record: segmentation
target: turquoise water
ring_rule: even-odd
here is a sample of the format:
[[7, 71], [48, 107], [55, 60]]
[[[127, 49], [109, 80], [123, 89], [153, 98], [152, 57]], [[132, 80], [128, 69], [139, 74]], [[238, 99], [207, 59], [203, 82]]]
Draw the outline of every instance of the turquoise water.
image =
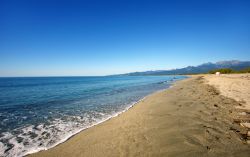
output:
[[115, 76], [111, 77], [47, 77], [13, 78], [0, 78], [0, 156], [20, 156], [41, 150], [50, 148], [64, 141], [73, 135], [82, 130], [106, 120], [126, 110], [138, 101], [150, 93], [167, 88], [175, 81], [186, 77], [184, 76]]

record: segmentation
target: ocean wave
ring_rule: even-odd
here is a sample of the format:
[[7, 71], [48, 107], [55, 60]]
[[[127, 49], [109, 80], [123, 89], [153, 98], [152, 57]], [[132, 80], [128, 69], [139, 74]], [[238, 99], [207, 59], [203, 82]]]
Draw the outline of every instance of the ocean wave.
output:
[[[33, 108], [21, 112], [21, 108], [15, 112], [4, 112], [0, 113], [3, 120], [7, 118], [7, 122], [3, 122], [2, 126], [9, 126], [0, 133], [0, 156], [13, 157], [26, 156], [24, 155], [31, 154], [43, 150], [49, 149], [63, 142], [83, 130], [103, 122], [126, 111], [137, 103], [144, 99], [151, 93], [164, 90], [169, 87], [174, 80], [169, 79], [165, 81], [161, 80], [159, 85], [150, 83], [135, 86], [133, 85], [129, 88], [124, 88], [124, 86], [117, 88], [113, 88], [109, 91], [105, 90], [98, 97], [94, 97], [99, 91], [93, 94], [92, 98], [87, 98], [79, 101], [71, 102], [67, 105], [58, 100], [50, 106], [55, 108], [47, 108], [46, 104], [44, 105], [32, 105]], [[16, 124], [11, 129], [10, 124], [14, 122], [20, 122], [20, 125]]]
[[104, 113], [93, 111], [92, 114], [94, 115], [89, 115], [85, 114], [84, 116], [72, 116], [61, 118], [55, 119], [47, 124], [43, 123], [36, 126], [32, 125], [21, 128], [16, 128], [18, 129], [13, 130], [13, 133], [9, 132], [5, 132], [1, 134], [0, 139], [0, 156], [13, 157], [25, 156], [25, 155], [37, 152], [42, 150], [46, 150], [55, 146], [65, 141], [74, 135], [78, 133], [83, 130], [103, 122], [124, 112], [134, 105], [136, 103], [132, 103], [134, 104], [130, 105], [123, 110], [119, 112], [115, 112], [109, 115]]

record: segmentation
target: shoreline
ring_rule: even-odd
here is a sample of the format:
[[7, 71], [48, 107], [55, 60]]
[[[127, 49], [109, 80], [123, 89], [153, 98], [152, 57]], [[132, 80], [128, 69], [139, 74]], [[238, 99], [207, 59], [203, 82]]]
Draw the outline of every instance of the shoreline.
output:
[[176, 81], [171, 82], [167, 88], [155, 91], [154, 92], [147, 95], [138, 100], [138, 101], [130, 103], [130, 105], [124, 109], [99, 121], [87, 127], [81, 129], [77, 131], [71, 135], [68, 136], [64, 138], [58, 142], [51, 146], [47, 148], [43, 148], [37, 149], [30, 151], [26, 152], [23, 156], [27, 156], [44, 151], [51, 149], [66, 142], [78, 134], [87, 130], [91, 128], [101, 124], [110, 120], [117, 117], [126, 112], [145, 99], [150, 96], [157, 93], [162, 92], [169, 89], [175, 84], [178, 82], [189, 78], [188, 76], [187, 78], [175, 80]]
[[[162, 95], [166, 93], [171, 95], [171, 91], [176, 92], [176, 93], [181, 92], [183, 87], [180, 88], [179, 86], [183, 86], [183, 84], [187, 87], [187, 82], [196, 82], [192, 85], [196, 86], [197, 82], [194, 77], [174, 82], [171, 87], [163, 90], [157, 91], [145, 97], [130, 107], [126, 110], [107, 120], [103, 122], [83, 130], [69, 138], [69, 139], [58, 145], [50, 149], [33, 154], [29, 154], [28, 156], [66, 156], [70, 154], [73, 156], [100, 156], [97, 154], [102, 152], [104, 156], [125, 156], [120, 154], [126, 154], [126, 149], [122, 149], [122, 151], [115, 153], [111, 151], [110, 147], [119, 147], [120, 144], [125, 147], [129, 147], [129, 145], [135, 142], [127, 141], [129, 138], [127, 134], [132, 134], [136, 140], [139, 137], [138, 144], [143, 144], [142, 141], [147, 142], [151, 140], [140, 139], [141, 137], [136, 136], [142, 136], [140, 129], [145, 132], [145, 129], [143, 130], [144, 125], [147, 125], [147, 122], [139, 127], [133, 124], [133, 121], [129, 122], [128, 119], [133, 119], [134, 121], [138, 121], [138, 123], [142, 123], [146, 120], [153, 121], [158, 118], [153, 116], [152, 119], [148, 119], [148, 117], [142, 116], [143, 118], [140, 120], [138, 120], [140, 116], [138, 114], [143, 114], [143, 112], [149, 113], [149, 108], [153, 110], [157, 110], [156, 115], [159, 114], [157, 108], [152, 106], [152, 102], [162, 101]], [[175, 97], [173, 99], [178, 106], [172, 106], [172, 108], [183, 106], [183, 102], [179, 102], [179, 98], [177, 96], [178, 102]], [[236, 145], [240, 141], [229, 129], [228, 131], [230, 136], [236, 140]], [[197, 150], [198, 152], [203, 151], [206, 153], [211, 149], [210, 146], [204, 146], [206, 149]], [[132, 124], [138, 130], [134, 130], [134, 128], [128, 127], [129, 129], [123, 128], [125, 124], [129, 126]], [[207, 113], [206, 108], [199, 111], [200, 116], [206, 116], [201, 112]], [[110, 138], [109, 140], [103, 136], [102, 130], [108, 134]], [[219, 98], [225, 101], [229, 101], [233, 103], [236, 101], [226, 98]], [[162, 142], [161, 139], [156, 140], [156, 142], [154, 138], [150, 142], [154, 141], [156, 145], [157, 144]], [[162, 109], [166, 110], [168, 114], [170, 114], [167, 108], [160, 103]], [[230, 117], [226, 116], [226, 121], [221, 124], [228, 123], [230, 126], [229, 121]], [[178, 117], [178, 113], [179, 107], [178, 110], [173, 112], [177, 114], [172, 116], [180, 118], [183, 116], [179, 115], [181, 117]], [[132, 147], [128, 150], [132, 150], [133, 153], [138, 153], [135, 148]], [[116, 136], [106, 131], [112, 130], [112, 128], [114, 129], [113, 133], [118, 135]], [[191, 112], [191, 117], [196, 118], [196, 113]], [[191, 139], [186, 139], [181, 136], [182, 140], [185, 141], [190, 142]], [[147, 126], [150, 128], [156, 124], [153, 123]], [[91, 152], [91, 149], [95, 149], [100, 152]], [[145, 136], [148, 134], [155, 136], [154, 133], [145, 133]], [[111, 143], [111, 145], [107, 147], [105, 143]], [[198, 129], [203, 132], [204, 127]], [[146, 153], [155, 153], [152, 150]], [[77, 145], [81, 146], [73, 147], [72, 144]], [[190, 87], [190, 91], [194, 92], [194, 90]], [[172, 124], [176, 129], [176, 123]], [[219, 113], [218, 116], [225, 116]], [[187, 97], [187, 102], [191, 101]], [[197, 122], [192, 119], [191, 118], [190, 121]], [[166, 129], [164, 131], [168, 132], [170, 130]], [[225, 135], [220, 135], [223, 139]], [[117, 144], [112, 145], [112, 141]], [[245, 149], [245, 146], [242, 146], [242, 149]], [[160, 119], [158, 122], [163, 123]], [[146, 154], [147, 157], [152, 155]], [[147, 103], [148, 101], [152, 101], [151, 103]], [[213, 123], [209, 123], [209, 125], [213, 125]], [[161, 127], [161, 125], [157, 125], [157, 127]], [[122, 140], [118, 138], [122, 136]], [[90, 139], [90, 142], [85, 141]], [[185, 92], [182, 94], [189, 94]], [[230, 109], [233, 110], [231, 105]], [[204, 84], [199, 86], [205, 86]], [[177, 88], [180, 91], [176, 91]], [[212, 106], [212, 110], [215, 108]], [[184, 111], [183, 114], [187, 114]], [[121, 128], [117, 128], [118, 125]], [[225, 129], [226, 125], [225, 127], [220, 129]], [[204, 129], [208, 131], [210, 129]], [[193, 136], [192, 134], [187, 136]], [[217, 97], [223, 97], [221, 96], [216, 96]], [[211, 87], [212, 92], [214, 92]], [[141, 109], [144, 110], [143, 111], [139, 110]], [[234, 127], [238, 127], [233, 125], [232, 125]], [[91, 136], [93, 138], [88, 138]], [[127, 138], [123, 138], [123, 136], [126, 137]], [[144, 137], [148, 139], [149, 137]], [[166, 100], [169, 101], [166, 97]], [[213, 94], [209, 96], [213, 96]], [[221, 118], [221, 120], [225, 120]], [[115, 125], [117, 122], [117, 126]], [[159, 151], [160, 147], [157, 151]], [[166, 149], [165, 147], [162, 148]], [[189, 96], [192, 97], [192, 95]], [[196, 102], [191, 102], [194, 103]], [[166, 112], [162, 113], [163, 114]], [[177, 120], [172, 120], [175, 121]], [[187, 128], [182, 128], [185, 129]], [[248, 153], [248, 148], [247, 151]], [[143, 155], [138, 155], [141, 156]]]

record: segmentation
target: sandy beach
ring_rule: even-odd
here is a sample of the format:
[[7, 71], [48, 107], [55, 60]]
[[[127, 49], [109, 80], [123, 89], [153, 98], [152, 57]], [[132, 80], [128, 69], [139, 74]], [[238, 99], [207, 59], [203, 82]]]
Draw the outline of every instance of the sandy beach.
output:
[[250, 74], [233, 74], [229, 75], [223, 74], [218, 77], [217, 77], [213, 75], [206, 75], [204, 78], [209, 82], [207, 83], [213, 86], [220, 91], [221, 94], [225, 96], [236, 100], [242, 103], [242, 106], [238, 106], [238, 108], [245, 108], [250, 110]]
[[[247, 110], [249, 106], [249, 75], [218, 76], [207, 75], [205, 76], [194, 76], [185, 80], [180, 81], [171, 88], [151, 95], [127, 111], [120, 115], [107, 121], [83, 131], [69, 139], [69, 140], [51, 149], [33, 154], [29, 155], [31, 157], [90, 157], [107, 157], [148, 156], [189, 157], [215, 156], [226, 157], [248, 157], [250, 153], [250, 146], [247, 142], [247, 136], [241, 135], [247, 132], [247, 128], [242, 126], [244, 120], [235, 120], [240, 114], [249, 117]], [[245, 112], [238, 110], [238, 107], [245, 107]]]

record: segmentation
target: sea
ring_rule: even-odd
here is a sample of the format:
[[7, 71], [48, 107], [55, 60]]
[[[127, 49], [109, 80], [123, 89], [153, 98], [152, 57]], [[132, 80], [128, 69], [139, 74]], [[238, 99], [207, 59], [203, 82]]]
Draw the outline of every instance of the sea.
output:
[[17, 157], [48, 149], [67, 140], [72, 136], [83, 130], [116, 116], [125, 111], [147, 96], [154, 92], [169, 88], [175, 81], [186, 78], [186, 76], [105, 76], [101, 77], [14, 77], [8, 78], [4, 77], [0, 78], [0, 157]]

